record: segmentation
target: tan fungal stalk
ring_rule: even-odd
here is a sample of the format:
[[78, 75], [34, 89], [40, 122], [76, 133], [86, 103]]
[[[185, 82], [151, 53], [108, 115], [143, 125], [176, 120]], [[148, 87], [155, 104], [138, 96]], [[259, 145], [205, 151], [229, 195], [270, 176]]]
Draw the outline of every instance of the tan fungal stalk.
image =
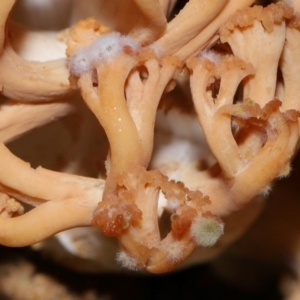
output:
[[[216, 65], [211, 61], [205, 58], [196, 59], [192, 59], [188, 65], [193, 71], [191, 78], [191, 86], [196, 110], [207, 141], [214, 155], [218, 161], [221, 167], [225, 177], [232, 178], [236, 175], [241, 164], [241, 159], [236, 142], [232, 134], [231, 121], [231, 116], [223, 114], [219, 112], [223, 106], [233, 104], [233, 98], [239, 85], [243, 78], [254, 72], [252, 66], [236, 58], [233, 57], [215, 58], [220, 61]], [[214, 85], [216, 80], [220, 80], [219, 92], [216, 98], [212, 93], [212, 91], [209, 87]], [[222, 131], [217, 129], [222, 127]]]
[[[23, 103], [21, 104], [15, 101], [9, 101], [4, 104], [2, 104], [0, 112], [1, 123], [0, 126], [0, 139], [2, 143], [7, 143], [17, 138], [27, 132], [33, 129], [44, 125], [48, 123], [53, 121], [53, 119], [58, 119], [76, 110], [69, 102], [63, 102], [45, 103], [40, 105], [36, 105], [31, 103]], [[21, 122], [17, 123], [16, 124], [15, 119], [17, 119]]]
[[54, 100], [71, 92], [70, 85], [68, 81], [68, 71], [66, 59], [59, 59], [45, 62], [33, 61], [28, 61], [24, 59], [15, 52], [10, 43], [9, 31], [4, 44], [4, 48], [0, 59], [0, 63], [2, 91], [3, 95], [17, 100], [26, 101], [45, 101]]
[[299, 0], [290, 0], [289, 4], [292, 4], [292, 8], [293, 7], [295, 11], [299, 13], [300, 11], [300, 4]]
[[[104, 53], [98, 55], [101, 64], [97, 65], [97, 59], [90, 61], [91, 70], [83, 68], [81, 73], [76, 69], [77, 57], [72, 61], [72, 67], [78, 77], [78, 83], [81, 89], [84, 99], [96, 116], [106, 132], [110, 145], [110, 151], [106, 187], [102, 201], [98, 206], [95, 212], [93, 223], [109, 236], [117, 236], [130, 256], [137, 260], [139, 266], [146, 266], [150, 255], [158, 256], [150, 264], [157, 265], [159, 260], [159, 267], [149, 266], [153, 272], [161, 272], [166, 268], [171, 268], [185, 257], [181, 252], [177, 258], [168, 259], [167, 253], [162, 256], [154, 253], [164, 253], [168, 247], [167, 243], [174, 241], [172, 235], [161, 241], [157, 220], [158, 194], [161, 189], [167, 193], [161, 185], [166, 185], [168, 181], [160, 172], [148, 172], [143, 168], [148, 165], [152, 149], [154, 124], [156, 112], [159, 100], [168, 83], [172, 79], [174, 72], [179, 65], [177, 60], [171, 57], [163, 59], [160, 63], [150, 55], [150, 59], [143, 65], [143, 61], [133, 57], [134, 43], [130, 40], [126, 40], [127, 45], [122, 45], [122, 38], [108, 34], [99, 39], [99, 43], [104, 44], [109, 43], [107, 58]], [[182, 246], [186, 251], [186, 255], [194, 249], [195, 243], [190, 241], [190, 246], [186, 248], [183, 242]], [[93, 45], [86, 49], [85, 61], [89, 61]], [[138, 253], [141, 246], [146, 249], [142, 256]], [[128, 79], [128, 85], [125, 96], [123, 92]], [[146, 70], [147, 75], [139, 74], [140, 70]], [[116, 66], [120, 71], [116, 77], [115, 70]], [[189, 225], [183, 230], [182, 235], [189, 229]], [[193, 217], [188, 216], [190, 225]], [[195, 210], [193, 216], [198, 215], [197, 210]], [[124, 177], [127, 172], [130, 178]], [[146, 76], [142, 81], [141, 76]], [[137, 89], [133, 91], [133, 85]], [[174, 188], [178, 187], [175, 182]], [[187, 240], [192, 238], [186, 236]], [[183, 198], [185, 193], [181, 193]], [[153, 248], [158, 248], [155, 252]]]
[[[68, 81], [68, 74], [66, 62], [64, 59], [48, 62], [29, 62], [23, 59], [16, 54], [9, 44], [6, 44], [0, 59], [0, 66], [1, 74], [6, 74], [6, 76], [1, 75], [0, 79], [2, 86], [2, 95], [21, 101], [27, 101], [31, 102], [36, 101], [49, 101], [69, 93], [71, 92]], [[54, 78], [51, 80], [47, 79], [49, 78]]]
[[[226, 0], [215, 0], [208, 2], [203, 1], [199, 0], [190, 0], [186, 5], [178, 15], [178, 16], [171, 21], [168, 25], [166, 31], [162, 37], [157, 41], [153, 45], [154, 49], [159, 53], [157, 54], [163, 56], [168, 55], [176, 55], [176, 52], [184, 46], [188, 42], [192, 39], [215, 18], [224, 6], [226, 4]], [[182, 37], [179, 42], [178, 36]]]
[[[2, 145], [0, 148], [2, 158], [1, 165], [1, 190], [33, 206], [38, 206], [23, 216], [17, 217], [11, 220], [1, 220], [1, 227], [4, 229], [1, 235], [1, 243], [10, 246], [20, 246], [31, 245], [60, 231], [74, 227], [87, 225], [91, 220], [93, 212], [102, 193], [103, 189], [103, 182], [100, 180], [83, 178], [72, 175], [60, 175], [47, 170], [40, 169], [33, 169], [27, 164], [14, 156]], [[64, 216], [68, 206], [72, 206], [73, 211], [70, 215], [70, 217]], [[14, 181], [10, 182], [10, 177], [14, 177]], [[40, 226], [32, 227], [34, 223]], [[45, 219], [45, 214], [50, 217]], [[33, 232], [32, 228], [37, 228]], [[59, 217], [61, 221], [57, 222]], [[53, 201], [58, 204], [51, 203]], [[40, 225], [44, 224], [44, 227]]]
[[180, 57], [182, 59], [187, 59], [191, 54], [196, 55], [203, 49], [208, 48], [215, 43], [219, 38], [219, 29], [234, 12], [240, 9], [247, 7], [253, 3], [253, 0], [231, 0], [227, 1], [225, 5], [215, 18], [210, 22], [208, 26], [206, 26], [194, 37], [190, 41], [184, 45], [176, 52], [176, 56]]
[[1, 3], [0, 20], [0, 46], [1, 52], [3, 51], [5, 39], [6, 27], [7, 20], [10, 12], [15, 2], [15, 0], [5, 0]]
[[282, 73], [283, 81], [283, 104], [282, 109], [284, 110], [293, 108], [299, 110], [299, 104], [297, 100], [299, 81], [300, 67], [296, 62], [300, 59], [299, 52], [300, 31], [299, 33], [300, 25], [300, 19], [298, 15], [289, 21], [286, 31], [286, 37], [285, 46], [281, 58], [280, 69]]
[[252, 64], [255, 70], [255, 76], [249, 76], [245, 81], [244, 94], [244, 99], [250, 98], [263, 106], [275, 96], [278, 64], [283, 48], [285, 41], [285, 37], [286, 27], [285, 20], [291, 18], [293, 13], [292, 8], [280, 2], [277, 4], [272, 4], [264, 9], [262, 6], [256, 6], [252, 8], [248, 8], [239, 11], [228, 19], [221, 31], [221, 41], [229, 43], [234, 55], [248, 63]]
[[[233, 98], [240, 81], [249, 74], [253, 73], [253, 68], [236, 58], [226, 57], [215, 59], [215, 63], [203, 57], [191, 60], [188, 65], [192, 71], [191, 82], [191, 87], [194, 101], [199, 120], [201, 124], [208, 143], [218, 162], [220, 169], [215, 178], [226, 197], [220, 199], [218, 194], [213, 191], [217, 184], [208, 180], [203, 190], [208, 194], [212, 202], [210, 210], [220, 216], [239, 208], [244, 205], [263, 190], [263, 187], [268, 186], [287, 164], [297, 147], [298, 123], [299, 112], [293, 111], [288, 111], [282, 114], [279, 110], [281, 103], [277, 100], [271, 101], [263, 108], [248, 98], [242, 102], [234, 103]], [[220, 81], [217, 91], [213, 91], [214, 83], [219, 75]], [[232, 128], [233, 120], [236, 127]]]
[[[23, 58], [16, 53], [12, 46], [12, 40], [16, 34], [18, 38], [30, 39], [30, 33], [18, 26], [13, 26], [9, 24], [7, 18], [13, 3], [12, 1], [5, 1], [4, 12], [0, 17], [1, 18], [3, 34], [6, 33], [1, 43], [3, 48], [0, 58], [0, 69], [1, 73], [0, 77], [1, 89], [2, 94], [8, 97], [21, 101], [48, 101], [67, 94], [71, 92], [70, 85], [68, 81], [68, 71], [66, 61], [64, 58], [51, 60], [46, 62], [40, 62], [38, 57], [35, 57], [35, 61], [29, 61]], [[28, 51], [34, 48], [34, 44], [30, 46]]]

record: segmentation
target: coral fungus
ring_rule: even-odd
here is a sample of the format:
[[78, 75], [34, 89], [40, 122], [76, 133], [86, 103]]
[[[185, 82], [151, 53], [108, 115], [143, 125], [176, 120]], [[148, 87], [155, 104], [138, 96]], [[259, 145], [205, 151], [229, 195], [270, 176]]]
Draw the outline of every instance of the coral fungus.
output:
[[[90, 1], [91, 11], [82, 8], [83, 2], [79, 0], [63, 3], [69, 6], [70, 14], [59, 32], [38, 31], [17, 23], [19, 14], [24, 8], [18, 2], [11, 15], [15, 0], [1, 0], [0, 63], [0, 78], [3, 100], [1, 105], [0, 186], [1, 194], [0, 243], [9, 246], [32, 245], [58, 233], [57, 237], [78, 256], [86, 256], [76, 250], [70, 229], [85, 227], [86, 235], [95, 234], [87, 227], [96, 227], [103, 235], [94, 235], [105, 244], [108, 240], [104, 235], [119, 240], [121, 250], [116, 254], [118, 263], [130, 269], [144, 269], [154, 273], [166, 272], [184, 263], [191, 255], [191, 261], [206, 261], [222, 251], [248, 228], [261, 210], [263, 201], [257, 196], [266, 195], [275, 179], [286, 173], [299, 144], [299, 101], [296, 96], [299, 74], [299, 18], [294, 7], [281, 2], [265, 7], [254, 5], [252, 0], [190, 0], [176, 16], [172, 17], [171, 11], [177, 1], [149, 1], [145, 0], [123, 1]], [[39, 156], [46, 157], [48, 152], [43, 148], [36, 157], [37, 166], [28, 164], [21, 145], [15, 155], [9, 143], [29, 131], [44, 125], [47, 139], [50, 122], [54, 126], [56, 141], [53, 163], [49, 163], [49, 168], [39, 167]], [[24, 135], [32, 145], [31, 151], [39, 146], [34, 138]], [[86, 252], [102, 251], [92, 245]], [[105, 260], [105, 251], [94, 259]]]

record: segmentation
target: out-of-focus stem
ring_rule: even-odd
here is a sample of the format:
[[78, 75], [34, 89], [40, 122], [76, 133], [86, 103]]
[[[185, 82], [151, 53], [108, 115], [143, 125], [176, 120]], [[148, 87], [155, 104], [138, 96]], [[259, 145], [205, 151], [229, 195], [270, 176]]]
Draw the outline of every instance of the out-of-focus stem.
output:
[[161, 4], [162, 9], [167, 17], [170, 15], [173, 10], [174, 7], [177, 2], [177, 0], [159, 0], [160, 6]]
[[88, 178], [83, 178], [79, 176], [58, 173], [39, 168], [35, 169], [31, 168], [29, 163], [27, 163], [15, 156], [2, 144], [0, 144], [0, 153], [1, 159], [0, 163], [1, 171], [0, 175], [1, 189], [5, 191], [6, 187], [16, 195], [24, 196], [31, 198], [38, 203], [38, 198], [43, 202], [46, 200], [57, 200], [80, 197], [88, 199], [96, 198], [100, 201], [103, 188], [103, 180]]
[[229, 0], [224, 7], [217, 16], [217, 17], [212, 20], [209, 25], [204, 28], [192, 39], [187, 43], [180, 48], [175, 54], [178, 57], [182, 60], [186, 60], [189, 57], [198, 54], [202, 49], [207, 48], [211, 45], [215, 43], [219, 37], [217, 33], [219, 29], [225, 22], [232, 13], [239, 9], [250, 6], [255, 0]]
[[11, 10], [15, 2], [15, 0], [3, 0], [1, 1], [0, 12], [0, 53], [1, 55], [4, 46], [5, 40], [6, 26], [8, 17]]
[[69, 93], [72, 91], [68, 80], [69, 72], [66, 59], [62, 59], [44, 62], [37, 62], [27, 61], [18, 56], [9, 44], [6, 44], [0, 59], [0, 78], [2, 86], [2, 94], [12, 99], [23, 101], [35, 102], [55, 100], [60, 97]]
[[91, 225], [92, 218], [94, 209], [96, 208], [98, 202], [97, 198], [92, 201], [83, 201], [83, 199], [78, 198], [72, 199], [72, 198], [61, 201], [47, 202], [21, 216], [9, 219], [0, 218], [0, 224], [1, 228], [0, 239], [1, 244], [6, 246], [17, 247], [32, 245], [51, 236], [61, 231], [81, 226], [87, 226]]
[[[0, 117], [1, 121], [0, 126], [0, 140], [4, 143], [9, 142], [32, 129], [39, 127], [54, 121], [74, 111], [74, 108], [70, 102], [56, 102], [39, 104], [25, 103], [18, 103], [13, 101], [9, 101], [1, 106], [0, 113]], [[18, 122], [15, 122], [17, 118]]]
[[280, 65], [283, 78], [284, 82], [284, 99], [280, 99], [283, 101], [282, 108], [283, 111], [290, 109], [300, 110], [300, 103], [298, 95], [299, 94], [300, 74], [300, 64], [296, 63], [296, 62], [300, 61], [300, 54], [299, 50], [300, 44], [300, 33], [298, 28], [287, 27], [286, 34], [286, 40], [284, 49], [281, 57], [281, 61]]
[[180, 12], [168, 25], [166, 31], [162, 37], [152, 45], [156, 48], [160, 56], [166, 56], [175, 55], [175, 53], [185, 45], [192, 39], [206, 26], [212, 21], [226, 4], [227, 0], [214, 0], [209, 2], [201, 0], [190, 0]]

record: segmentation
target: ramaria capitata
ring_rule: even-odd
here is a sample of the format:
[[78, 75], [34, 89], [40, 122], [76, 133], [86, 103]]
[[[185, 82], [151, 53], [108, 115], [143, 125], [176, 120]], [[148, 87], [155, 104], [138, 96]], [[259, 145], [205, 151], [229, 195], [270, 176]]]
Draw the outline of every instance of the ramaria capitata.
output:
[[[95, 227], [106, 236], [116, 238], [121, 245], [116, 259], [121, 265], [130, 269], [144, 269], [154, 273], [166, 272], [182, 264], [189, 258], [191, 262], [209, 260], [224, 249], [248, 228], [262, 208], [262, 201], [256, 196], [268, 194], [270, 186], [276, 178], [286, 174], [299, 142], [299, 102], [297, 98], [297, 79], [300, 71], [297, 63], [299, 36], [298, 8], [281, 2], [264, 7], [252, 6], [253, 0], [190, 0], [174, 18], [168, 18], [176, 1], [91, 1], [88, 5], [82, 1], [50, 1], [58, 12], [61, 5], [72, 13], [64, 21], [60, 32], [38, 31], [19, 25], [9, 15], [16, 1], [3, 0], [1, 4], [0, 61], [0, 78], [3, 101], [1, 105], [0, 185], [1, 193], [0, 243], [9, 246], [32, 245], [60, 232], [57, 236], [67, 249], [80, 256], [105, 261], [107, 253], [94, 254], [109, 240], [98, 233], [98, 242], [88, 243], [90, 234], [95, 237], [93, 229], [79, 227]], [[72, 142], [63, 141], [69, 145], [58, 153], [51, 170], [41, 167], [35, 168], [11, 152], [6, 144], [33, 129], [50, 123], [59, 119]], [[12, 15], [18, 17], [18, 11], [30, 13], [30, 2], [19, 1]], [[76, 231], [65, 231], [73, 228], [79, 228], [84, 255], [75, 247]], [[26, 204], [25, 213], [20, 203]]]

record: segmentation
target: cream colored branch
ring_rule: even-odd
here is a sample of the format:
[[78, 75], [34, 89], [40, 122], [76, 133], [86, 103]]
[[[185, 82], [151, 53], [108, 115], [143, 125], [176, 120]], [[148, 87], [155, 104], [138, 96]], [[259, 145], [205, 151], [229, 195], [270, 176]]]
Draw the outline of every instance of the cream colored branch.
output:
[[15, 2], [15, 0], [3, 0], [2, 2], [1, 0], [0, 19], [0, 55], [2, 51], [4, 46], [5, 41], [6, 27], [9, 14]]
[[180, 67], [180, 63], [175, 57], [167, 57], [161, 61], [161, 67], [158, 59], [151, 59], [145, 62], [145, 67], [147, 68], [148, 76], [143, 84], [139, 78], [139, 73], [135, 72], [129, 77], [128, 84], [126, 91], [127, 104], [131, 115], [135, 123], [138, 132], [144, 158], [144, 165], [148, 165], [152, 154], [155, 120], [158, 105], [163, 93], [166, 88], [168, 83], [173, 80], [173, 77], [176, 69]]
[[[147, 261], [151, 255], [151, 249], [154, 250], [153, 247], [159, 247], [160, 239], [161, 239], [160, 234], [158, 221], [157, 214], [157, 204], [159, 189], [158, 187], [143, 187], [138, 189], [138, 193], [135, 199], [134, 198], [136, 204], [143, 213], [143, 219], [141, 225], [137, 227], [130, 226], [119, 238], [123, 248], [133, 257], [138, 261], [139, 268], [143, 268], [147, 265]], [[139, 250], [143, 249], [143, 251]]]
[[[52, 100], [59, 96], [67, 94], [71, 91], [68, 79], [69, 74], [65, 59], [43, 62], [44, 63], [28, 61], [19, 56], [14, 50], [11, 45], [10, 36], [15, 31], [19, 31], [18, 27], [8, 23], [9, 10], [13, 7], [14, 1], [4, 1], [4, 6], [1, 3], [1, 8], [4, 8], [2, 18], [2, 31], [6, 33], [5, 38], [0, 38], [0, 43], [2, 44], [0, 60], [0, 82], [2, 89], [2, 94], [10, 98], [11, 98], [23, 101], [43, 101]], [[8, 26], [8, 29], [4, 28], [4, 24]], [[23, 38], [27, 38], [25, 34]]]
[[239, 9], [242, 9], [251, 5], [255, 0], [229, 0], [224, 7], [215, 18], [192, 39], [187, 43], [180, 48], [175, 54], [177, 56], [181, 59], [184, 60], [191, 56], [197, 55], [199, 52], [205, 48], [209, 48], [212, 45], [219, 39], [218, 32], [220, 28], [233, 13]]
[[[134, 198], [135, 203], [143, 213], [142, 218], [138, 223], [130, 226], [118, 237], [121, 242], [123, 247], [127, 254], [135, 263], [136, 268], [146, 268], [155, 273], [161, 273], [171, 270], [185, 260], [189, 254], [193, 251], [197, 243], [190, 233], [190, 226], [199, 216], [200, 220], [205, 215], [204, 210], [210, 202], [199, 192], [192, 192], [185, 188], [183, 184], [168, 180], [168, 178], [157, 171], [147, 171], [143, 168], [137, 167], [122, 175], [121, 186], [126, 188], [127, 195]], [[166, 237], [161, 237], [159, 230], [157, 216], [157, 201], [159, 189], [163, 192], [166, 198], [170, 203], [171, 211], [174, 217], [171, 221], [171, 230]], [[198, 229], [201, 230], [201, 224]], [[203, 233], [205, 236], [205, 229]]]
[[288, 26], [286, 32], [286, 40], [284, 49], [281, 58], [280, 67], [282, 74], [284, 82], [283, 93], [283, 100], [282, 110], [284, 111], [289, 109], [293, 109], [300, 110], [300, 103], [298, 95], [299, 93], [299, 86], [300, 64], [296, 63], [300, 60], [299, 46], [300, 48], [300, 35], [299, 28], [296, 28]]
[[60, 201], [45, 203], [21, 216], [9, 219], [0, 218], [0, 225], [2, 229], [0, 235], [0, 242], [4, 245], [14, 247], [19, 247], [32, 245], [53, 235], [58, 232], [76, 227], [85, 226], [90, 226], [92, 221], [93, 213], [99, 200], [88, 201], [78, 198], [73, 198]]
[[[133, 1], [139, 10], [138, 14], [141, 14], [140, 18], [141, 26], [137, 22], [130, 31], [129, 35], [139, 41], [143, 44], [148, 44], [154, 41], [160, 37], [163, 33], [167, 25], [167, 21], [164, 15], [164, 13], [158, 1], [153, 1], [149, 2], [148, 0], [133, 0]], [[129, 21], [129, 19], [126, 20]]]
[[[128, 110], [126, 103], [124, 92], [125, 83], [129, 73], [136, 63], [135, 60], [128, 57], [124, 54], [115, 60], [113, 64], [105, 64], [97, 68], [98, 84], [96, 91], [92, 84], [91, 75], [87, 73], [81, 76], [79, 80], [79, 85], [81, 89], [84, 100], [96, 116], [106, 132], [110, 145], [110, 174], [111, 178], [124, 171], [132, 165], [142, 163], [142, 155], [140, 147], [140, 143], [136, 127]], [[118, 72], [117, 77], [115, 71], [118, 66]]]
[[295, 11], [299, 13], [300, 11], [300, 1], [298, 0], [290, 0], [289, 3], [291, 3]]
[[[225, 105], [232, 104], [238, 86], [242, 79], [253, 71], [252, 67], [245, 64], [241, 61], [232, 57], [227, 57], [218, 62], [214, 63], [204, 58], [191, 60], [188, 66], [192, 69], [191, 82], [191, 90], [193, 95], [193, 99], [200, 123], [206, 138], [206, 140], [218, 162], [225, 177], [232, 179], [237, 173], [241, 165], [241, 159], [237, 144], [232, 133], [231, 115], [228, 115], [221, 112], [221, 107]], [[220, 87], [216, 97], [214, 100], [212, 93], [207, 91], [210, 85], [214, 83], [220, 77]]]
[[[0, 126], [0, 140], [4, 143], [9, 142], [23, 134], [35, 128], [42, 126], [46, 124], [62, 117], [74, 111], [74, 106], [68, 102], [56, 102], [52, 103], [36, 104], [23, 103], [21, 104], [13, 101], [9, 101], [1, 106], [0, 111], [0, 117], [1, 121]], [[15, 122], [17, 118], [18, 122]]]
[[226, 4], [227, 0], [214, 0], [209, 2], [201, 0], [190, 0], [180, 12], [168, 25], [164, 35], [153, 44], [153, 48], [158, 52], [158, 55], [164, 56], [173, 55], [191, 40], [216, 17]]
[[191, 254], [197, 246], [193, 240], [187, 235], [178, 242], [171, 236], [173, 235], [168, 235], [162, 242], [161, 249], [168, 249], [171, 251], [176, 251], [176, 246], [181, 254], [179, 259], [171, 262], [170, 255], [167, 251], [156, 251], [149, 261], [146, 270], [154, 274], [159, 274], [171, 271], [172, 270], [184, 262]]
[[266, 8], [257, 6], [239, 11], [234, 15], [230, 17], [221, 32], [221, 41], [229, 43], [234, 55], [248, 63], [252, 64], [255, 70], [255, 75], [247, 78], [244, 82], [244, 99], [250, 98], [256, 102], [262, 107], [274, 98], [276, 89], [278, 63], [284, 46], [286, 29], [285, 20], [293, 15], [290, 7], [282, 3], [277, 4], [273, 4]]
[[[234, 184], [231, 189], [232, 198], [237, 206], [238, 207], [245, 204], [272, 182], [282, 171], [289, 163], [295, 151], [298, 144], [298, 124], [297, 119], [292, 121], [287, 121], [285, 117], [278, 112], [276, 112], [270, 119], [270, 123], [275, 125], [275, 129], [270, 129], [271, 133], [268, 133], [268, 139], [265, 145], [243, 170], [239, 173], [235, 180]], [[272, 131], [275, 130], [277, 137], [272, 137]]]
[[73, 175], [63, 174], [39, 168], [35, 169], [31, 168], [29, 163], [27, 163], [15, 156], [2, 144], [0, 147], [1, 159], [0, 163], [2, 172], [0, 174], [0, 181], [3, 189], [8, 188], [16, 195], [24, 195], [37, 200], [56, 200], [80, 197], [90, 199], [97, 198], [100, 202], [103, 186], [103, 181], [99, 179], [83, 178]]
[[37, 62], [27, 61], [18, 56], [9, 44], [7, 42], [0, 58], [0, 81], [2, 85], [2, 94], [10, 98], [22, 101], [28, 101], [33, 102], [54, 100], [58, 97], [65, 95], [71, 92], [71, 90], [68, 78], [69, 74], [66, 59], [62, 59], [54, 61], [42, 62]]

